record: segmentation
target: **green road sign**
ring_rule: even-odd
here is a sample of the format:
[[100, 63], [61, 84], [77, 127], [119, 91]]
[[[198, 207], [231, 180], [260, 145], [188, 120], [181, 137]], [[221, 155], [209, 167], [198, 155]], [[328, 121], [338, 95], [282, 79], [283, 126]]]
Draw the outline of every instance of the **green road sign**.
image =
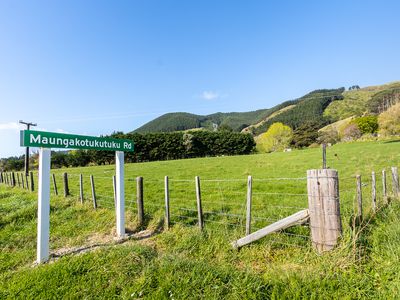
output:
[[86, 149], [99, 150], [122, 151], [127, 151], [134, 152], [134, 146], [133, 141], [124, 139], [115, 139], [98, 137], [66, 134], [50, 132], [26, 130], [22, 130], [20, 133], [20, 145], [26, 147], [58, 148], [71, 149]]

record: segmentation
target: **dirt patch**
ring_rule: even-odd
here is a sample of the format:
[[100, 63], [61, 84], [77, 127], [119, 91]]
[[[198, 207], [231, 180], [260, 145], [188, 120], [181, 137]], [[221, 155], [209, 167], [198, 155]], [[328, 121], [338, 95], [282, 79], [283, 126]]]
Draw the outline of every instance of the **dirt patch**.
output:
[[[80, 255], [92, 251], [129, 242], [136, 242], [145, 245], [155, 247], [155, 242], [149, 238], [161, 232], [158, 230], [146, 230], [148, 229], [134, 233], [129, 233], [121, 238], [117, 238], [111, 235], [97, 234], [90, 236], [87, 240], [87, 244], [82, 246], [72, 247], [65, 247], [54, 250], [50, 255], [48, 263], [52, 263], [56, 261], [62, 257], [69, 255]], [[33, 266], [37, 265], [35, 262]]]

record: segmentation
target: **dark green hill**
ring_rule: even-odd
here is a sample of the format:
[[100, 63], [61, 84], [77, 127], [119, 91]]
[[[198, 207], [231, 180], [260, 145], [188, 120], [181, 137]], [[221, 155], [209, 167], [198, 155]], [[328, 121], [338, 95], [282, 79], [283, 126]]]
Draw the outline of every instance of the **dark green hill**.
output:
[[[323, 115], [324, 110], [332, 101], [342, 99], [343, 87], [338, 89], [333, 89], [317, 90], [297, 99], [284, 102], [272, 108], [246, 112], [217, 113], [204, 116], [181, 112], [165, 114], [151, 121], [134, 131], [139, 133], [158, 132], [166, 132], [179, 131], [198, 128], [213, 129], [213, 123], [219, 126], [228, 127], [235, 131], [239, 131], [251, 125], [259, 124], [252, 129], [253, 133], [258, 134], [267, 130], [270, 125], [275, 122], [282, 122], [294, 128], [296, 128], [306, 121], [320, 121], [322, 125], [327, 122]], [[281, 110], [293, 104], [294, 107], [285, 111]]]
[[272, 109], [263, 109], [261, 110], [246, 112], [239, 112], [223, 113], [219, 112], [214, 114], [204, 116], [181, 112], [165, 114], [149, 122], [136, 130], [134, 131], [139, 133], [158, 132], [166, 132], [177, 131], [200, 128], [213, 129], [213, 123], [222, 126], [222, 125], [230, 127], [234, 131], [239, 131], [244, 128], [261, 120], [272, 112]]

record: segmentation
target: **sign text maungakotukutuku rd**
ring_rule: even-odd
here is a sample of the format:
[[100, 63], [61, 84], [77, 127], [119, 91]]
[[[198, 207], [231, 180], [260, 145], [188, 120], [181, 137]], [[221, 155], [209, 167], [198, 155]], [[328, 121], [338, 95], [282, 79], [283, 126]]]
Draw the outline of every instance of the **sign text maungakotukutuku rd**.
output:
[[134, 145], [133, 141], [125, 139], [115, 139], [99, 137], [87, 136], [68, 134], [50, 132], [26, 130], [20, 131], [21, 137], [20, 144], [23, 146], [49, 148], [79, 149], [98, 150], [121, 151], [125, 151], [134, 152]]

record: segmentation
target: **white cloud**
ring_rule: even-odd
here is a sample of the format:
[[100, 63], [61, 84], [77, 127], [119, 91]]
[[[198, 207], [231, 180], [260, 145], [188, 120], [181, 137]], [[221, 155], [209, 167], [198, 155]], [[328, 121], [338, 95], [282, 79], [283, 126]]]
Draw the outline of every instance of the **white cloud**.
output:
[[71, 133], [62, 129], [59, 128], [57, 129], [56, 130], [57, 133], [62, 133], [69, 134]]
[[218, 92], [212, 91], [203, 91], [201, 95], [201, 99], [202, 98], [206, 100], [212, 100], [220, 98], [221, 96]]

